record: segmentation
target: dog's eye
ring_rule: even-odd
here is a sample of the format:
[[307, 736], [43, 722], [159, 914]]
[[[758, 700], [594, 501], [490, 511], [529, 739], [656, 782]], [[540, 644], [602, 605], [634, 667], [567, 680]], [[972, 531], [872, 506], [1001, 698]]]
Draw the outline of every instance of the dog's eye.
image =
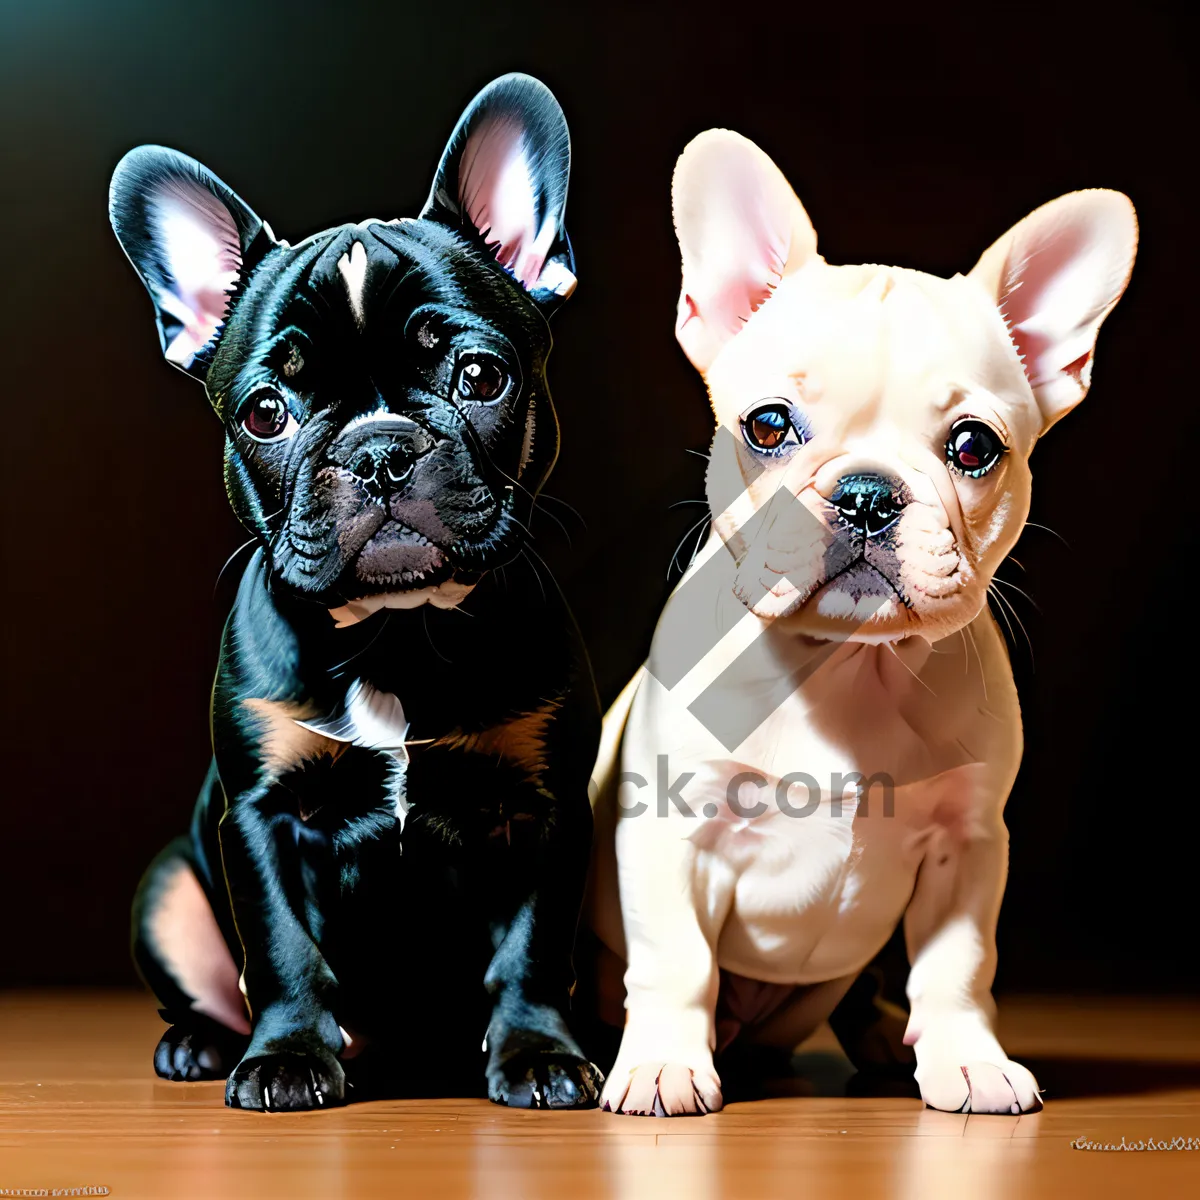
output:
[[982, 421], [971, 417], [956, 422], [952, 427], [945, 447], [947, 461], [961, 473], [971, 478], [979, 478], [991, 471], [1006, 452], [1006, 448], [997, 433]]
[[780, 401], [760, 406], [742, 418], [742, 426], [745, 439], [752, 448], [762, 451], [779, 451], [789, 444], [796, 445], [802, 444], [808, 439], [801, 435], [793, 420], [788, 406]]
[[454, 389], [460, 399], [486, 404], [493, 404], [504, 398], [511, 386], [511, 379], [502, 361], [493, 355], [480, 352], [470, 352], [460, 358], [455, 380]]
[[282, 440], [294, 433], [297, 427], [282, 396], [274, 390], [267, 388], [254, 393], [241, 423], [242, 427], [249, 436], [258, 442], [273, 442]]

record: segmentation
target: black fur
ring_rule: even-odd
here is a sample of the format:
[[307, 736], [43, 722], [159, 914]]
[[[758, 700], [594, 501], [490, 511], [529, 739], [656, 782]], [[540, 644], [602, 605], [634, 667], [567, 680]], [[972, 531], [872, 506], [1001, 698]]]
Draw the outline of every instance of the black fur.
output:
[[[568, 289], [518, 279], [498, 261], [488, 227], [471, 224], [462, 155], [469, 141], [520, 126], [534, 188], [536, 225], [554, 230], [545, 260], [568, 273], [574, 267], [562, 223], [569, 159], [566, 125], [551, 94], [528, 77], [510, 76], [484, 89], [454, 131], [421, 219], [342, 226], [290, 247], [205, 168], [173, 152], [145, 146], [125, 158], [113, 179], [113, 227], [154, 298], [164, 350], [188, 327], [161, 224], [177, 203], [212, 226], [238, 271], [215, 336], [175, 362], [202, 380], [226, 432], [225, 485], [237, 515], [258, 540], [225, 631], [211, 708], [214, 759], [187, 836], [172, 843], [148, 870], [134, 906], [134, 956], [171, 1026], [155, 1054], [156, 1071], [168, 1079], [226, 1077], [228, 1105], [277, 1110], [340, 1104], [358, 1075], [360, 1093], [486, 1090], [499, 1103], [552, 1107], [594, 1104], [600, 1078], [569, 1034], [564, 1017], [574, 980], [571, 953], [591, 839], [587, 784], [599, 737], [599, 708], [579, 633], [557, 589], [521, 561], [531, 503], [557, 456], [557, 425], [543, 373], [551, 342], [546, 319]], [[247, 1038], [196, 1011], [173, 960], [188, 947], [161, 946], [155, 920], [178, 870], [194, 873], [244, 981], [253, 1033]], [[408, 722], [407, 747], [370, 748], [301, 729], [339, 730], [352, 689], [366, 685], [398, 701]], [[387, 609], [339, 629], [328, 610], [376, 593], [475, 584], [460, 608]], [[255, 440], [257, 408], [285, 423], [283, 440]], [[348, 1063], [340, 1025], [368, 1049]], [[301, 738], [301, 751], [281, 745], [279, 729]]]

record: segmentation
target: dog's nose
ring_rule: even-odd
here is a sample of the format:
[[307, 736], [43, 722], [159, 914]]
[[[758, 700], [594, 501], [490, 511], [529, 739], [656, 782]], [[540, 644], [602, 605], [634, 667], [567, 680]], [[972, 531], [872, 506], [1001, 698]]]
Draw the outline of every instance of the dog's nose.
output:
[[406, 479], [419, 455], [418, 449], [409, 441], [395, 441], [390, 444], [373, 446], [360, 454], [351, 470], [362, 479], [377, 478], [381, 482], [397, 486]]
[[365, 487], [368, 492], [382, 499], [398, 489], [405, 483], [412, 471], [413, 466], [420, 454], [409, 440], [386, 445], [374, 445], [361, 451], [350, 465], [350, 471]]
[[373, 498], [384, 500], [403, 487], [411, 475], [416, 462], [432, 449], [435, 443], [433, 434], [409, 421], [380, 421], [351, 427], [335, 444], [331, 458], [338, 465], [349, 471]]
[[898, 521], [906, 504], [902, 485], [897, 481], [881, 474], [871, 473], [858, 473], [844, 476], [839, 480], [829, 501], [843, 521], [869, 538], [878, 537]]

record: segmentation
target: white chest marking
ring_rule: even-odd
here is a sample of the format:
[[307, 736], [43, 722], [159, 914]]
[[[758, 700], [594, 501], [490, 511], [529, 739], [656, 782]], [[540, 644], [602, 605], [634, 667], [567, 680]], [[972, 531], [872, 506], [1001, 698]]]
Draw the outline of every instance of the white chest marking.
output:
[[408, 723], [399, 699], [392, 693], [379, 690], [361, 680], [355, 680], [348, 688], [343, 712], [335, 717], [296, 722], [301, 727], [335, 741], [390, 755], [397, 761], [392, 775], [396, 793], [396, 816], [402, 827], [408, 808], [402, 793], [403, 769], [409, 760], [406, 742]]

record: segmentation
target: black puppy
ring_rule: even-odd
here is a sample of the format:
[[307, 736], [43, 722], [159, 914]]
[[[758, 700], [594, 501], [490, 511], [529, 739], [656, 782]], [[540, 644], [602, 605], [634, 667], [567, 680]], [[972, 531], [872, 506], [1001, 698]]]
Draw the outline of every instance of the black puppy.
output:
[[122, 159], [111, 184], [111, 219], [119, 240], [153, 297], [165, 357], [202, 381], [225, 430], [224, 480], [237, 515], [258, 540], [226, 627], [212, 701], [214, 759], [187, 836], [169, 845], [147, 871], [133, 908], [134, 958], [171, 1024], [154, 1054], [157, 1074], [172, 1079], [227, 1078], [226, 1103], [248, 1109], [305, 1109], [346, 1100], [344, 1060], [388, 1053], [395, 1087], [479, 1088], [483, 1036], [488, 1095], [506, 1105], [564, 1107], [594, 1104], [599, 1077], [568, 1032], [563, 1016], [574, 981], [571, 954], [591, 840], [587, 783], [599, 736], [599, 707], [579, 634], [556, 588], [525, 570], [496, 571], [521, 555], [532, 501], [556, 459], [559, 431], [543, 374], [551, 340], [546, 319], [576, 282], [563, 220], [569, 167], [569, 136], [559, 105], [537, 80], [511, 74], [486, 87], [459, 120], [419, 219], [338, 226], [291, 247], [200, 164], [167, 149], [141, 146]]

